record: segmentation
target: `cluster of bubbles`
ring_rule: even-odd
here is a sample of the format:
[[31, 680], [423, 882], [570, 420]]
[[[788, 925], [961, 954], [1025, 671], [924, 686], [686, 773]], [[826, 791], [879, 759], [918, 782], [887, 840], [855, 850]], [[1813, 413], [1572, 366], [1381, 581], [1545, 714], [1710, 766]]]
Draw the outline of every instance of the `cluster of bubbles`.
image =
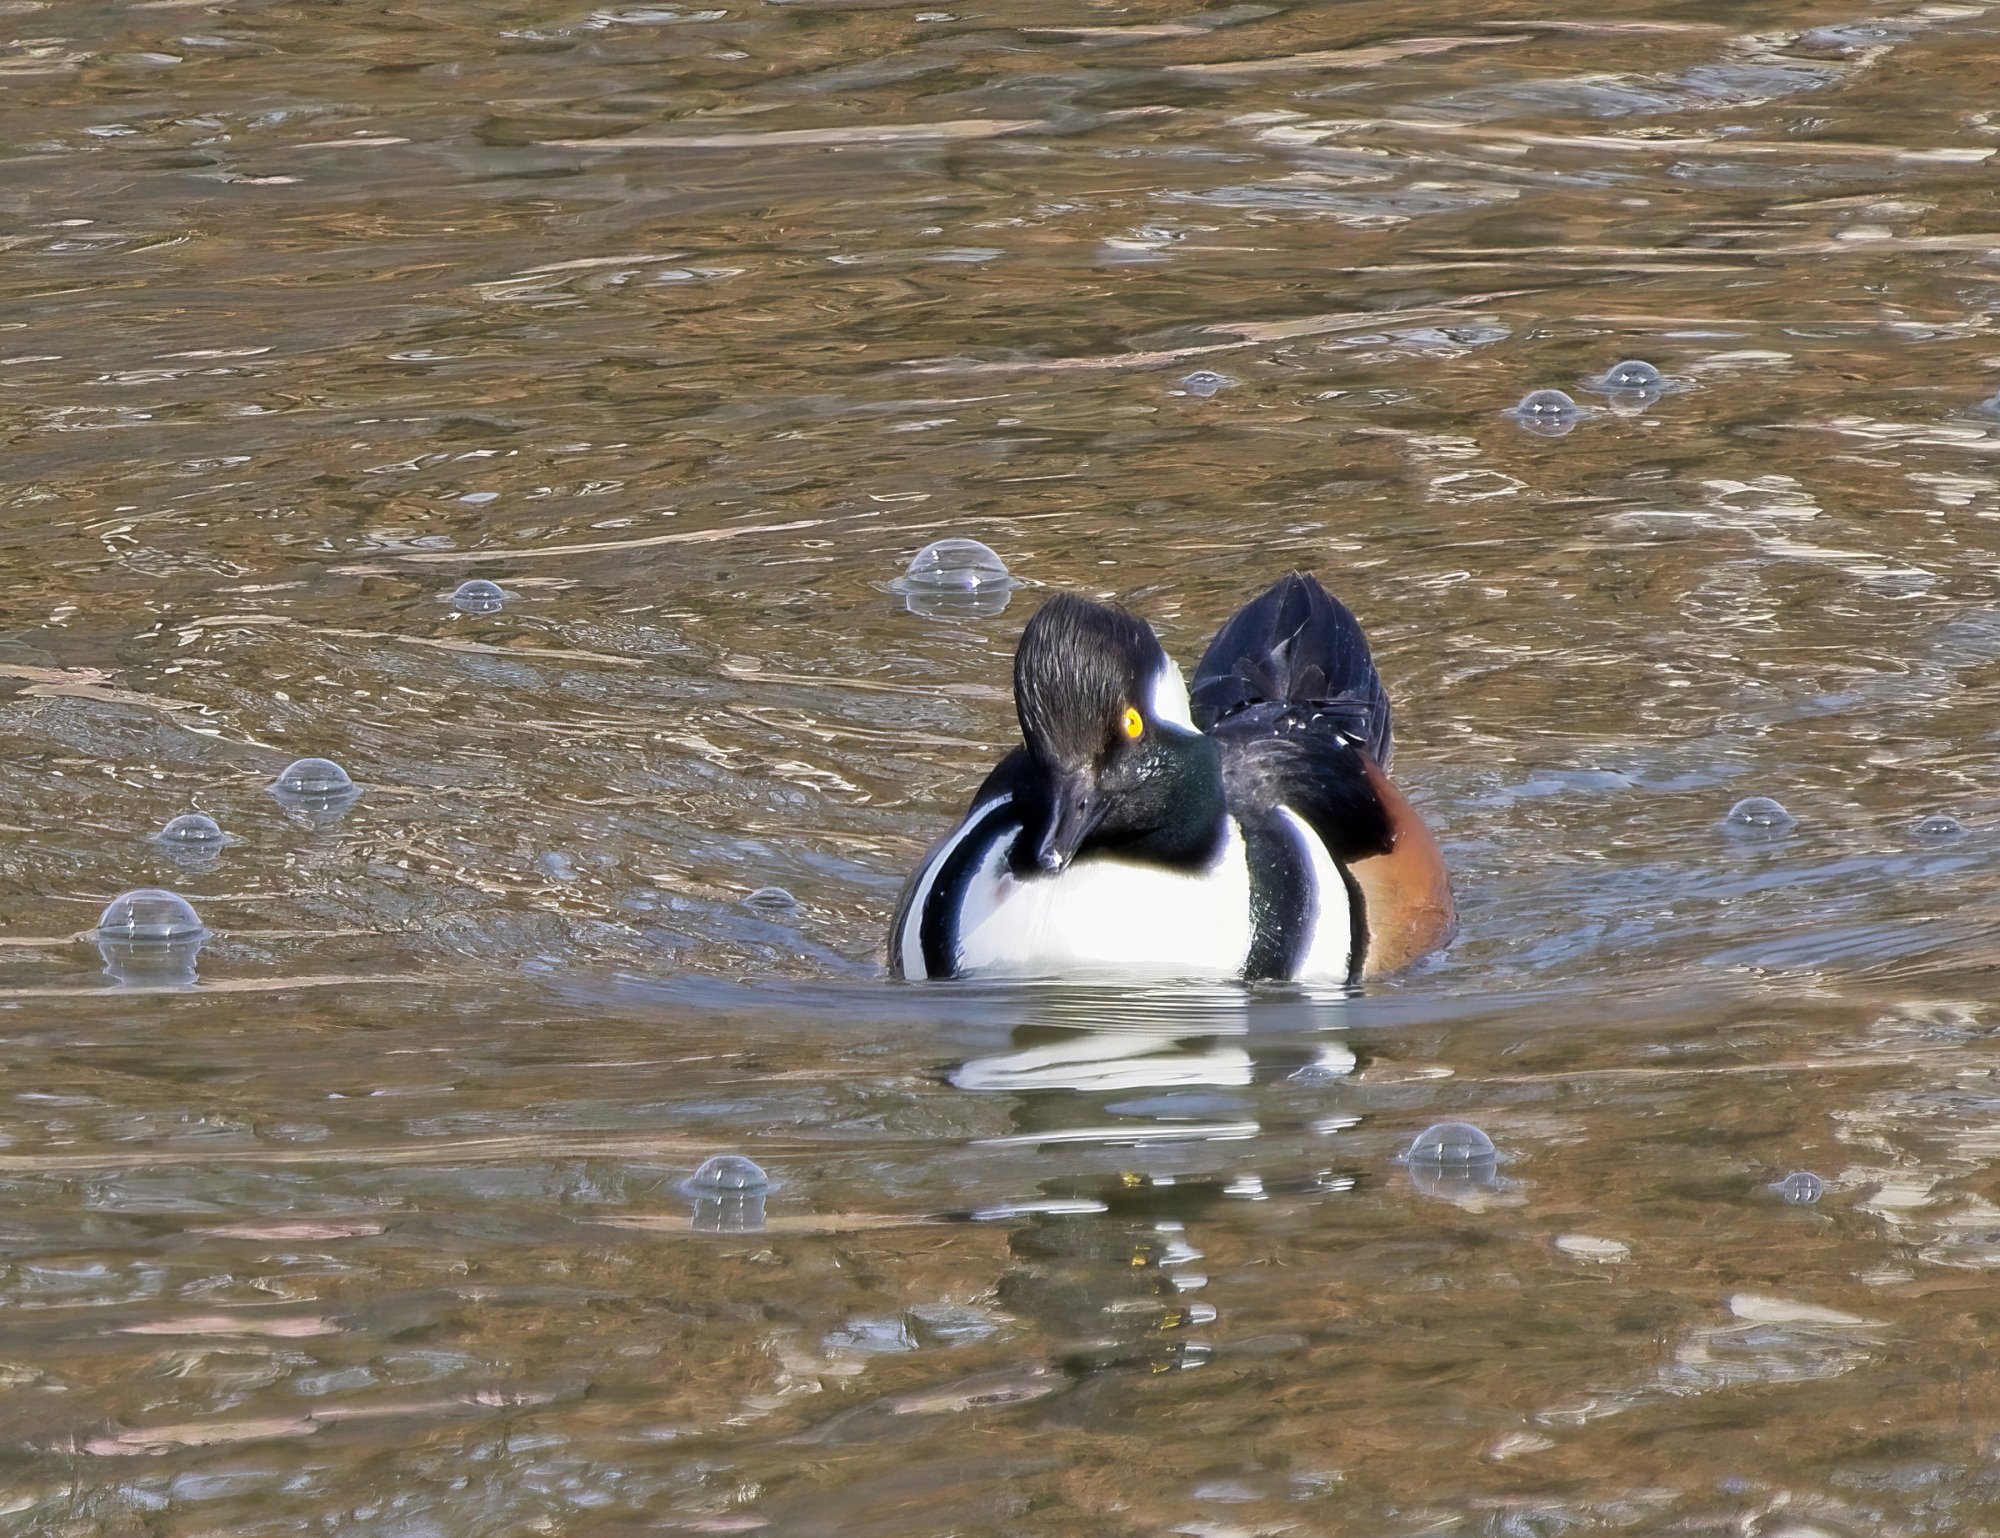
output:
[[[121, 893], [108, 905], [90, 936], [97, 944], [107, 974], [122, 983], [159, 986], [193, 983], [200, 949], [211, 936], [191, 904], [170, 889], [144, 888]], [[362, 794], [343, 767], [328, 759], [313, 757], [293, 761], [266, 788], [286, 811], [316, 825], [339, 819]], [[198, 873], [213, 869], [231, 838], [211, 815], [188, 812], [170, 820], [150, 838], [184, 869]]]
[[[887, 585], [904, 600], [908, 612], [932, 619], [992, 618], [1004, 612], [1021, 584], [994, 550], [976, 539], [948, 536], [918, 550], [901, 576]], [[1615, 408], [1642, 408], [1677, 386], [1674, 381], [1645, 359], [1626, 359], [1584, 383], [1583, 388], [1607, 397]], [[1590, 413], [1563, 389], [1533, 390], [1506, 413], [1526, 429], [1546, 436], [1564, 436]], [[451, 596], [454, 604], [471, 612], [492, 612], [507, 596], [494, 584], [477, 580], [465, 583]], [[1176, 393], [1199, 399], [1210, 399], [1237, 382], [1214, 370], [1198, 369], [1179, 379]]]
[[[1626, 359], [1582, 383], [1585, 390], [1605, 397], [1613, 410], [1642, 410], [1676, 387], [1675, 381], [1649, 362], [1639, 359]], [[1591, 413], [1564, 390], [1549, 388], [1531, 391], [1505, 413], [1526, 430], [1551, 438], [1566, 435]]]
[[[1720, 821], [1723, 831], [1732, 838], [1749, 841], [1782, 839], [1798, 826], [1798, 820], [1779, 801], [1767, 796], [1753, 796], [1737, 801]], [[1912, 836], [1924, 843], [1948, 843], [1964, 837], [1968, 830], [1956, 817], [1943, 813], [1933, 813], [1920, 818], [1909, 830]]]
[[[1417, 1135], [1401, 1158], [1412, 1187], [1425, 1196], [1452, 1202], [1476, 1201], [1500, 1188], [1499, 1166], [1503, 1159], [1492, 1139], [1478, 1127], [1462, 1120], [1433, 1123]], [[737, 1233], [760, 1231], [767, 1225], [766, 1200], [776, 1185], [762, 1168], [746, 1156], [730, 1153], [710, 1157], [678, 1185], [691, 1204], [690, 1226], [698, 1232]], [[1806, 1206], [1818, 1203], [1826, 1191], [1823, 1179], [1811, 1172], [1797, 1169], [1766, 1188], [1788, 1205]], [[1261, 1194], [1262, 1185], [1252, 1177], [1229, 1188], [1239, 1194]]]
[[[1431, 1125], [1418, 1134], [1401, 1158], [1411, 1184], [1422, 1195], [1452, 1202], [1474, 1201], [1500, 1187], [1499, 1166], [1503, 1159], [1491, 1138], [1477, 1126], [1464, 1121], [1445, 1121]], [[1817, 1204], [1826, 1190], [1822, 1178], [1808, 1171], [1798, 1170], [1769, 1185], [1768, 1189], [1786, 1204], [1801, 1206]]]

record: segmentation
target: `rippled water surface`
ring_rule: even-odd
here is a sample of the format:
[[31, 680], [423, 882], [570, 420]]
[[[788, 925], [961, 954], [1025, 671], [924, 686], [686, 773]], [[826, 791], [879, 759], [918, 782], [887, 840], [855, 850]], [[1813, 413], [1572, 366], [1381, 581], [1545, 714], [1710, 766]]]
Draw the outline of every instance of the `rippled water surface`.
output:
[[[51, 1535], [1335, 1535], [1665, 1533], [1787, 1538], [2000, 1532], [2000, 1054], [1993, 1043], [2000, 678], [2000, 9], [1660, 0], [1554, 15], [1507, 1], [913, 7], [849, 0], [624, 5], [3, 1], [0, 70], [0, 1528]], [[1399, 708], [1399, 776], [1447, 843], [1464, 935], [1441, 960], [1362, 996], [892, 986], [879, 943], [900, 879], [1013, 732], [1006, 663], [1021, 621], [1052, 588], [1122, 597], [1188, 660], [1235, 605], [1292, 564], [1315, 568], [1366, 620]], [[939, 611], [890, 585], [941, 537], [978, 538], [1025, 584]], [[164, 886], [191, 900], [201, 928], [84, 938], [120, 891]], [[1497, 1157], [1402, 1161], [1419, 1131], [1452, 1120], [1483, 1128]], [[296, 759], [334, 759], [360, 791], [309, 776], [271, 788]], [[227, 839], [154, 835], [198, 812]]]

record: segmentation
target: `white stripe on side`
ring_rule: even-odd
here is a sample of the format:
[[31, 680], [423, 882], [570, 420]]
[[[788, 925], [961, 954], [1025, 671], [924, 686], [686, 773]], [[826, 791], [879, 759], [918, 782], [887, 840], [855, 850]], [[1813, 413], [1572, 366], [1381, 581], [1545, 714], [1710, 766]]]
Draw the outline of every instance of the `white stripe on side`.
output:
[[1188, 691], [1183, 677], [1177, 665], [1168, 657], [1154, 677], [1150, 687], [1147, 711], [1152, 719], [1180, 726], [1190, 731], [1194, 730]]
[[987, 824], [995, 813], [1011, 807], [1011, 793], [1005, 793], [974, 809], [954, 832], [935, 850], [920, 877], [898, 938], [900, 966], [906, 980], [924, 980], [929, 976], [924, 963], [921, 931], [924, 908], [945, 862], [971, 837]]
[[1310, 940], [1294, 978], [1304, 981], [1348, 981], [1352, 966], [1354, 944], [1352, 904], [1346, 883], [1322, 840], [1302, 817], [1289, 807], [1276, 808], [1290, 826], [1311, 868], [1313, 909], [1308, 918], [1312, 925]]

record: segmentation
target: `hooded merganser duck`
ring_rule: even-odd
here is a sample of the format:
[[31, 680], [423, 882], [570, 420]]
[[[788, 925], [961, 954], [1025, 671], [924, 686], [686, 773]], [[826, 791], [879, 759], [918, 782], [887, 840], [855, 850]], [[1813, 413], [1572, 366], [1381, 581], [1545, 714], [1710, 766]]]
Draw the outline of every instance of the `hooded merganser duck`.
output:
[[1212, 640], [1196, 670], [1192, 695], [1147, 623], [1123, 609], [1061, 594], [1043, 606], [1026, 625], [1014, 661], [1014, 691], [1023, 740], [986, 778], [961, 823], [930, 851], [903, 891], [888, 939], [892, 974], [912, 979], [982, 976], [1058, 977], [1109, 970], [1168, 976], [1351, 983], [1405, 966], [1449, 939], [1455, 910], [1442, 854], [1428, 829], [1386, 775], [1393, 751], [1390, 704], [1358, 622], [1313, 576], [1293, 573], [1239, 611]]

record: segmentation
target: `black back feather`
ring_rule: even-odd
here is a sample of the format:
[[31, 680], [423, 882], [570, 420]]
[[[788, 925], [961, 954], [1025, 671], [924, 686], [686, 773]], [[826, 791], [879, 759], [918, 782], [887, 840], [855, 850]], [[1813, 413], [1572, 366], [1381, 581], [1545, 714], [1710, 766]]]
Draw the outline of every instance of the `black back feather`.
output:
[[1221, 751], [1227, 805], [1246, 823], [1285, 807], [1300, 815], [1317, 833], [1334, 859], [1344, 865], [1392, 851], [1397, 833], [1362, 760], [1362, 747], [1344, 732], [1300, 719], [1295, 707], [1261, 704], [1242, 709], [1218, 724], [1211, 733]]
[[1394, 751], [1390, 703], [1357, 618], [1310, 574], [1294, 572], [1241, 609], [1219, 631], [1198, 664], [1190, 693], [1194, 724], [1210, 734], [1235, 715], [1269, 706], [1287, 707], [1292, 724], [1340, 731], [1357, 739], [1381, 767], [1388, 768]]

